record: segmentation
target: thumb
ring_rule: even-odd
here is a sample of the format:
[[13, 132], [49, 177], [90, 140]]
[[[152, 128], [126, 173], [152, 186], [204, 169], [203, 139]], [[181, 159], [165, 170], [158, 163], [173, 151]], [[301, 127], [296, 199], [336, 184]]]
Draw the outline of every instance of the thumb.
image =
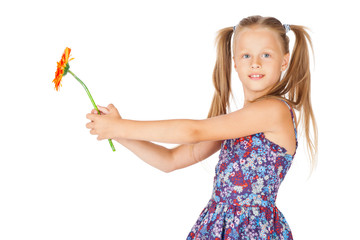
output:
[[109, 104], [108, 107], [109, 111], [115, 113], [115, 114], [119, 114], [119, 113], [117, 109], [113, 104]]
[[107, 107], [110, 111], [115, 110], [117, 110], [115, 106], [113, 104], [109, 104]]
[[98, 108], [100, 112], [104, 114], [108, 114], [110, 112], [108, 108], [97, 105]]

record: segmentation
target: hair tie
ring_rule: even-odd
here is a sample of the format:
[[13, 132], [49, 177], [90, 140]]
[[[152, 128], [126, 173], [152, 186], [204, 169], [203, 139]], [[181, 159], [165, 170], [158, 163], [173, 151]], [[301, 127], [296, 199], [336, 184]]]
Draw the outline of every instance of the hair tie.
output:
[[233, 30], [235, 33], [236, 26], [233, 26]]
[[290, 31], [291, 29], [289, 24], [283, 24], [283, 26], [285, 29], [286, 33]]

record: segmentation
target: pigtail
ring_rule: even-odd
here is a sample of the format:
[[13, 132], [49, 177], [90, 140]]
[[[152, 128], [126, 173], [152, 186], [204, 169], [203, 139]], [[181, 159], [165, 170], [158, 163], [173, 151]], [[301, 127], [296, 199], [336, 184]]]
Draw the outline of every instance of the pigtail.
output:
[[[307, 41], [311, 48], [313, 55], [314, 56], [311, 38], [306, 30], [306, 27], [295, 25], [290, 25], [291, 29], [295, 35], [295, 41], [289, 68], [284, 77], [284, 81], [289, 81], [293, 87], [289, 91], [289, 100], [293, 102], [295, 108], [302, 111], [299, 112], [299, 120], [303, 123], [307, 145], [308, 153], [310, 153], [309, 160], [310, 158], [311, 171], [310, 176], [317, 164], [318, 140], [318, 130], [311, 102], [311, 83], [310, 64], [309, 51]], [[310, 119], [312, 123], [313, 141], [310, 136]]]
[[231, 40], [233, 33], [233, 27], [227, 27], [229, 28], [224, 28], [218, 31], [215, 43], [217, 47], [217, 57], [215, 65], [213, 72], [213, 82], [215, 89], [215, 91], [210, 109], [208, 114], [208, 118], [214, 117], [219, 115], [226, 114], [229, 107], [229, 99], [230, 93], [232, 96], [231, 85]]
[[[308, 42], [310, 46], [313, 54], [312, 42], [306, 27], [297, 25], [290, 25], [290, 28], [295, 35], [295, 41], [288, 68], [281, 81], [280, 81], [265, 95], [253, 101], [257, 101], [264, 98], [278, 98], [287, 101], [295, 109], [299, 111], [299, 122], [303, 122], [303, 129], [305, 133], [307, 148], [311, 166], [310, 175], [316, 167], [317, 163], [318, 141], [318, 130], [311, 102], [311, 85], [310, 62]], [[284, 29], [281, 29], [280, 34], [284, 40], [285, 52], [289, 52], [288, 47], [289, 38], [287, 37]], [[310, 136], [310, 119], [312, 123], [313, 141]]]

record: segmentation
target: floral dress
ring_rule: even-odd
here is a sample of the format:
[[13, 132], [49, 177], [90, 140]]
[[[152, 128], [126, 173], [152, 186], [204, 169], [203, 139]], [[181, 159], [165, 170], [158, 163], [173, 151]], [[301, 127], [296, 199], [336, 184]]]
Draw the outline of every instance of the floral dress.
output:
[[[288, 240], [293, 239], [290, 228], [284, 216], [276, 206], [275, 203], [279, 187], [291, 165], [296, 152], [292, 155], [288, 154], [286, 149], [265, 138], [264, 132], [260, 132], [249, 136], [233, 139], [227, 139], [222, 143], [219, 157], [219, 161], [215, 169], [215, 173], [212, 197], [205, 208], [202, 211], [199, 217], [188, 236], [186, 240], [231, 240]], [[296, 150], [298, 146], [297, 132], [292, 108], [284, 101], [289, 108], [291, 113], [294, 126], [296, 142]]]

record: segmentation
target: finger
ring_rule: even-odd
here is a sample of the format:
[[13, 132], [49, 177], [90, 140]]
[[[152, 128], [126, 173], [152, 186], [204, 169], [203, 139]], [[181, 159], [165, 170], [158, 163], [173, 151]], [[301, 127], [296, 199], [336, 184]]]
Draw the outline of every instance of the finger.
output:
[[100, 111], [101, 112], [105, 114], [108, 114], [110, 112], [108, 108], [97, 105], [97, 106]]
[[117, 109], [113, 104], [109, 104], [108, 107], [108, 108], [111, 112], [115, 112], [115, 113], [120, 115]]
[[86, 124], [86, 128], [91, 129], [94, 127], [94, 122], [91, 122]]
[[98, 136], [97, 139], [99, 141], [106, 139], [105, 138]]
[[111, 111], [116, 109], [116, 108], [113, 104], [109, 104], [108, 107], [109, 110]]
[[88, 114], [87, 113], [86, 118], [93, 121], [94, 120], [98, 117], [97, 116], [96, 114], [90, 114], [92, 113]]
[[96, 135], [96, 131], [93, 129], [91, 130], [90, 131], [91, 136], [92, 135]]
[[91, 112], [91, 114], [98, 114], [98, 111], [95, 109], [94, 108]]

